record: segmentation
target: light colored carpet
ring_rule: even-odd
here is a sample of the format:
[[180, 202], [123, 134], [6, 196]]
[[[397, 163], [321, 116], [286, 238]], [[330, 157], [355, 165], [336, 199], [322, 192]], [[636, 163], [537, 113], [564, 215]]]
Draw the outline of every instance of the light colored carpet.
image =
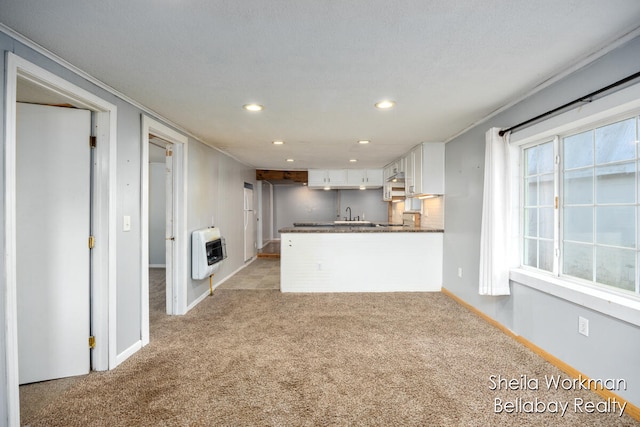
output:
[[184, 317], [161, 317], [152, 330], [151, 343], [111, 372], [89, 374], [27, 421], [34, 426], [313, 426], [319, 425], [396, 426], [465, 426], [536, 425], [625, 426], [640, 425], [627, 415], [575, 413], [573, 406], [564, 414], [494, 414], [495, 398], [572, 402], [578, 397], [587, 401], [602, 401], [590, 391], [521, 390], [517, 391], [491, 390], [490, 376], [542, 378], [546, 375], [563, 375], [560, 371], [444, 295], [437, 293], [342, 294], [283, 294], [276, 290], [244, 290], [218, 289]]

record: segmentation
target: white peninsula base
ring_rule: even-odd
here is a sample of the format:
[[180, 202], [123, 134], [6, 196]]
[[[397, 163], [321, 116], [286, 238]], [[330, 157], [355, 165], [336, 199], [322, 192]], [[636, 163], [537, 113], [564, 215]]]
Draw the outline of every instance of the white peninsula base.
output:
[[443, 234], [439, 232], [406, 232], [336, 233], [293, 232], [281, 234], [281, 292], [379, 292], [440, 291], [442, 286], [442, 272]]

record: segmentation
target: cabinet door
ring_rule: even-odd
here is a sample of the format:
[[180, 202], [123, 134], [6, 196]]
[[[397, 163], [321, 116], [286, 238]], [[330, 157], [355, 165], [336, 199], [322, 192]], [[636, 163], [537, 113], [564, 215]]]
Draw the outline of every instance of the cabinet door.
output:
[[421, 144], [412, 149], [413, 167], [413, 190], [412, 194], [422, 194], [424, 189], [423, 186], [423, 144]]
[[347, 172], [347, 182], [348, 186], [357, 187], [361, 186], [366, 185], [366, 175], [365, 170], [359, 169], [349, 169]]
[[327, 173], [328, 184], [332, 186], [347, 185], [347, 169], [339, 169], [337, 170], [328, 170]]
[[414, 184], [414, 170], [413, 166], [414, 162], [413, 160], [414, 154], [411, 150], [405, 157], [405, 192], [407, 197], [408, 197], [414, 194], [415, 185]]
[[327, 171], [318, 169], [309, 169], [308, 172], [308, 185], [310, 188], [315, 187], [322, 187], [329, 184], [326, 183], [327, 177]]
[[423, 143], [422, 170], [422, 185], [421, 192], [424, 194], [444, 194], [444, 171], [445, 149], [445, 143]]
[[375, 187], [382, 186], [384, 182], [383, 177], [383, 171], [380, 169], [367, 169], [365, 175], [365, 181], [364, 185], [368, 187]]

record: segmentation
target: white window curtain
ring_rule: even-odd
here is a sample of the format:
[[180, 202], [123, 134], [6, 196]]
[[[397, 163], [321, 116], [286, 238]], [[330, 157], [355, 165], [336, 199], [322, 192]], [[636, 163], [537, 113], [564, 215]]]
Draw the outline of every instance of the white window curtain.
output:
[[512, 229], [511, 194], [511, 163], [509, 141], [509, 134], [499, 135], [500, 128], [491, 128], [486, 133], [483, 205], [481, 229], [481, 238], [479, 288], [479, 295], [510, 295], [509, 278], [509, 271], [512, 264], [513, 255], [511, 233]]

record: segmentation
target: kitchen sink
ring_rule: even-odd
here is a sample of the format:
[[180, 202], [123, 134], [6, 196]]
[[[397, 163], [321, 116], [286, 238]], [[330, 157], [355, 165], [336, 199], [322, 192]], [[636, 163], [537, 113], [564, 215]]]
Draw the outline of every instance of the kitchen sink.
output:
[[334, 225], [337, 226], [344, 226], [371, 227], [375, 227], [379, 226], [377, 224], [370, 221], [364, 221], [356, 220], [348, 221], [344, 221], [338, 220], [340, 221], [334, 221]]

